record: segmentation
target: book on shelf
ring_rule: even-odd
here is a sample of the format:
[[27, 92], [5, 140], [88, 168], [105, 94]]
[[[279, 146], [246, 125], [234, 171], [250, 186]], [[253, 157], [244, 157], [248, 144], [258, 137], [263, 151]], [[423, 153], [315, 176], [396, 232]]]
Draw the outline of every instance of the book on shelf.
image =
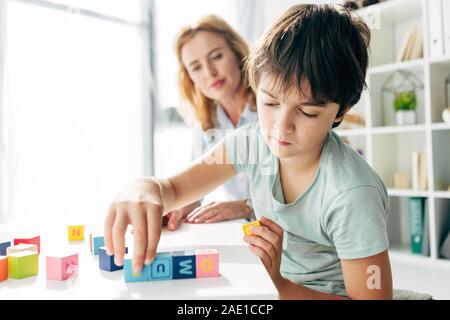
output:
[[424, 199], [424, 204], [423, 208], [424, 212], [423, 236], [422, 247], [422, 255], [425, 256], [430, 256], [430, 236], [429, 227], [430, 229], [429, 222], [429, 216], [428, 199]]
[[427, 168], [426, 153], [422, 151], [412, 151], [412, 173], [411, 171], [412, 178], [412, 190], [420, 190], [424, 191], [427, 190]]
[[448, 259], [450, 259], [450, 231], [445, 238], [444, 242], [443, 243], [440, 248], [440, 250], [439, 252], [441, 257]]
[[423, 241], [424, 237], [424, 198], [413, 197], [409, 199], [408, 213], [409, 223], [409, 232], [410, 244], [411, 252], [417, 254], [422, 254]]
[[397, 56], [397, 62], [400, 62], [410, 60], [419, 59], [423, 57], [423, 33], [421, 25], [418, 24], [408, 31], [405, 36], [402, 43]]
[[419, 152], [419, 190], [427, 190], [427, 170], [426, 153], [424, 152]]

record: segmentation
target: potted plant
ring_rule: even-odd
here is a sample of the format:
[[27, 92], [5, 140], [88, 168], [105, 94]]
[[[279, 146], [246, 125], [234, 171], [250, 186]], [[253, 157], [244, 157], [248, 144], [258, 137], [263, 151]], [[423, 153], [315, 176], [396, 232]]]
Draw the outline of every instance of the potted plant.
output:
[[411, 125], [416, 123], [416, 110], [417, 104], [416, 95], [414, 91], [406, 91], [402, 92], [399, 92], [395, 94], [394, 104], [394, 108], [396, 112], [395, 116], [397, 125]]

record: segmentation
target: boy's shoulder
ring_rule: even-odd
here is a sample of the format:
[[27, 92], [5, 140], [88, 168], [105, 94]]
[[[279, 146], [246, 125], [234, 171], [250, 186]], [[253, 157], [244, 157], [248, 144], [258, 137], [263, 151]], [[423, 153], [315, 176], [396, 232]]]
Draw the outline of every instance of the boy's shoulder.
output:
[[381, 193], [383, 197], [387, 195], [386, 189], [382, 180], [372, 167], [366, 161], [360, 154], [348, 145], [331, 129], [323, 150], [324, 154], [321, 160], [321, 169], [326, 177], [327, 183], [330, 189], [330, 195], [336, 195], [340, 193], [358, 188], [376, 188]]

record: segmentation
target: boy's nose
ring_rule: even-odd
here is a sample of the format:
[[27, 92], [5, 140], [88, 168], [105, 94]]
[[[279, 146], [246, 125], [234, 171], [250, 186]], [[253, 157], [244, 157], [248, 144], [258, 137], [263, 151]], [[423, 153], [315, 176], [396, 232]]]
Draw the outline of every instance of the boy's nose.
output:
[[281, 134], [288, 133], [292, 133], [295, 131], [295, 127], [292, 118], [293, 120], [293, 115], [292, 115], [287, 112], [283, 112], [279, 115], [278, 120], [278, 127]]

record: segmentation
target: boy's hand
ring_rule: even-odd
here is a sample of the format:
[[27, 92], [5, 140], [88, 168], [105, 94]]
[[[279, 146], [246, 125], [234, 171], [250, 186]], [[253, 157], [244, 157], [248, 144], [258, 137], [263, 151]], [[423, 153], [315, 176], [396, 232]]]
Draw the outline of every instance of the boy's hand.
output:
[[143, 263], [148, 264], [152, 262], [156, 254], [157, 247], [161, 234], [163, 206], [160, 187], [158, 183], [154, 178], [149, 179], [140, 179], [134, 182], [123, 192], [118, 196], [110, 206], [105, 222], [105, 245], [109, 256], [114, 254], [115, 258], [115, 264], [119, 266], [123, 265], [123, 259], [125, 252], [125, 233], [129, 224], [133, 225], [134, 240], [133, 269], [133, 273], [140, 273], [143, 267]]
[[192, 211], [186, 218], [186, 222], [191, 223], [212, 223], [227, 220], [242, 218], [246, 218], [250, 216], [251, 209], [247, 207], [245, 200], [239, 200], [237, 201], [217, 202], [213, 202], [207, 205], [199, 207]]
[[272, 279], [274, 283], [277, 287], [284, 281], [280, 273], [280, 268], [282, 252], [283, 236], [283, 229], [277, 224], [271, 220], [265, 217], [261, 217], [259, 220], [262, 226], [253, 226], [248, 229], [254, 234], [249, 236], [244, 236], [244, 241], [250, 244], [250, 249], [258, 256], [259, 256]]

